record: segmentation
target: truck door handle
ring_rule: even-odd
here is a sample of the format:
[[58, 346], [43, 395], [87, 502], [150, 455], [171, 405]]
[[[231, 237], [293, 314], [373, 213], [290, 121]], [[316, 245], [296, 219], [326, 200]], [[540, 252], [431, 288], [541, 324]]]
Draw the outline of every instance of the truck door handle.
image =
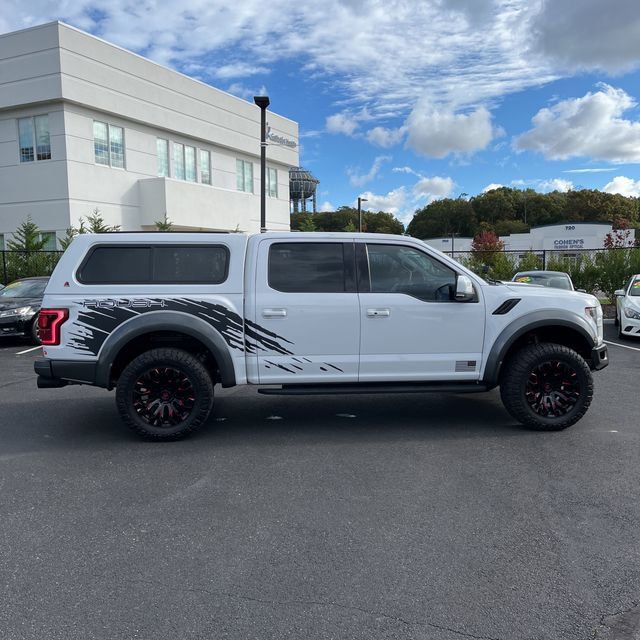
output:
[[287, 317], [287, 310], [283, 308], [266, 308], [262, 310], [262, 316], [266, 318]]
[[390, 317], [390, 309], [386, 308], [377, 308], [379, 309], [372, 308], [368, 308], [367, 311], [367, 317]]

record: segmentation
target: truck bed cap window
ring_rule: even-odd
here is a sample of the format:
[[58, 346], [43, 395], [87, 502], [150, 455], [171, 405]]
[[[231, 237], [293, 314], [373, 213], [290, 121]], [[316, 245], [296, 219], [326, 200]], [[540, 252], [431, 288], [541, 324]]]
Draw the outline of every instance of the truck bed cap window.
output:
[[77, 280], [83, 284], [220, 284], [226, 280], [228, 274], [229, 252], [227, 247], [222, 245], [120, 245], [98, 245], [90, 251], [77, 273]]

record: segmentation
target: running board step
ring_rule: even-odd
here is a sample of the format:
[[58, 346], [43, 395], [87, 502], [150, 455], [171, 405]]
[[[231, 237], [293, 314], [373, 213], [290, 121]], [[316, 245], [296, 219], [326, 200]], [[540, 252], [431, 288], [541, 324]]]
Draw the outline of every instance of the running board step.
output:
[[342, 394], [411, 393], [437, 392], [446, 393], [475, 393], [488, 391], [490, 387], [486, 385], [465, 382], [463, 383], [368, 383], [310, 385], [312, 384], [286, 385], [277, 388], [271, 387], [259, 388], [258, 393], [266, 395], [331, 395]]

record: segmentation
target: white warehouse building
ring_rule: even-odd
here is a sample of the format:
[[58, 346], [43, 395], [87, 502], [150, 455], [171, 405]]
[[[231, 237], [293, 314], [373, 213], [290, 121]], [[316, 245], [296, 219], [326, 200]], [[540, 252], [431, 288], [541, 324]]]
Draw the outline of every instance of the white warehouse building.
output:
[[[260, 226], [260, 107], [181, 74], [65, 24], [55, 22], [0, 36], [0, 250], [18, 226], [30, 216], [47, 237], [47, 248], [55, 248], [68, 229], [97, 208], [106, 223], [128, 230], [154, 230], [156, 221], [169, 219], [177, 230], [258, 231]], [[290, 229], [289, 168], [298, 166], [298, 123], [268, 111], [267, 116], [271, 142], [267, 147], [266, 198], [267, 228], [275, 230]]]
[[[523, 253], [530, 251], [558, 251], [569, 256], [580, 250], [594, 250], [603, 248], [606, 236], [613, 231], [611, 222], [568, 222], [534, 227], [527, 233], [522, 233], [500, 236], [500, 240], [504, 241], [505, 251], [517, 251]], [[444, 252], [451, 253], [453, 244], [453, 254], [471, 251], [473, 238], [463, 237], [452, 238], [442, 237], [441, 238], [425, 239], [426, 243]], [[629, 246], [633, 246], [635, 238], [635, 229], [630, 229], [628, 235], [627, 242]]]

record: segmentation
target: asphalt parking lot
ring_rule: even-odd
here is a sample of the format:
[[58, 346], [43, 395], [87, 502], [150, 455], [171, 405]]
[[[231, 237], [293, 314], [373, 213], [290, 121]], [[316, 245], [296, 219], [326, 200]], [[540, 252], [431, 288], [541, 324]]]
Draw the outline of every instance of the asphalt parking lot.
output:
[[619, 341], [607, 324], [611, 366], [596, 375], [596, 395], [590, 411], [581, 422], [563, 433], [533, 433], [514, 423], [501, 406], [497, 392], [472, 396], [416, 395], [289, 398], [261, 396], [245, 388], [220, 391], [209, 427], [186, 441], [160, 444], [141, 442], [118, 422], [112, 393], [82, 386], [37, 391], [31, 364], [39, 352], [18, 341], [0, 343], [0, 636], [3, 640], [108, 639], [428, 639], [439, 640], [628, 639], [640, 637], [640, 499], [639, 342]]

